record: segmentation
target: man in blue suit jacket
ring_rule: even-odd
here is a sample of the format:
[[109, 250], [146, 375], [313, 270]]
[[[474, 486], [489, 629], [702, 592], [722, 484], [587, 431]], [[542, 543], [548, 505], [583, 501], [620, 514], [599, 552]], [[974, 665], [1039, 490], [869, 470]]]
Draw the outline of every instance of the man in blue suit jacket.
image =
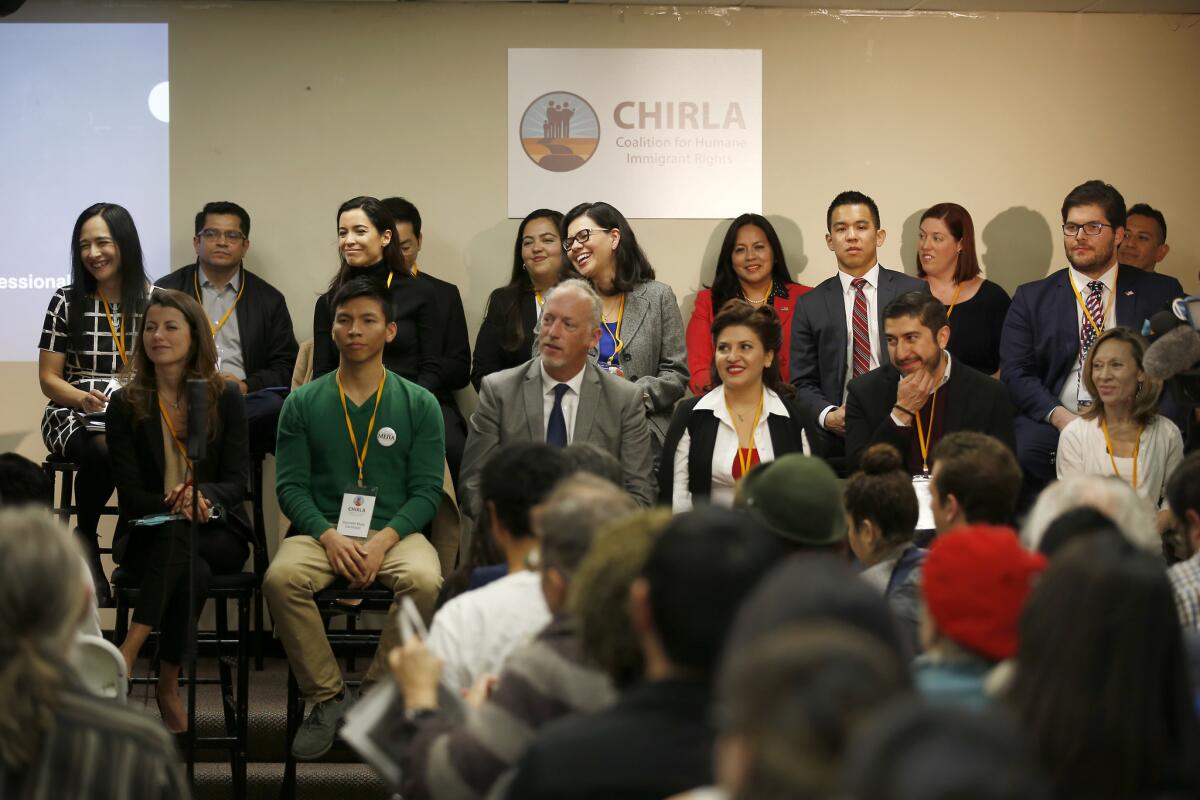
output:
[[877, 250], [884, 242], [887, 232], [881, 229], [878, 207], [871, 198], [857, 191], [845, 191], [836, 196], [827, 210], [827, 246], [835, 254], [839, 272], [799, 298], [793, 315], [789, 369], [797, 392], [796, 399], [819, 424], [826, 434], [823, 452], [834, 458], [841, 457], [845, 448], [845, 390], [853, 371], [852, 326], [851, 319], [856, 290], [851, 284], [854, 279], [863, 278], [869, 325], [870, 357], [865, 372], [890, 363], [883, 328], [883, 311], [899, 295], [913, 291], [928, 292], [926, 282], [878, 265]]
[[[1015, 422], [1018, 455], [1025, 477], [1022, 502], [1030, 503], [1038, 491], [1055, 478], [1055, 456], [1059, 432], [1092, 401], [1079, 376], [1086, 354], [1084, 326], [1091, 328], [1088, 345], [1105, 329], [1120, 325], [1140, 332], [1143, 322], [1184, 291], [1176, 278], [1118, 265], [1117, 249], [1125, 236], [1126, 208], [1122, 195], [1110, 185], [1094, 179], [1073, 189], [1062, 205], [1065, 252], [1070, 266], [1041, 279], [1018, 287], [1005, 321], [1000, 350], [1002, 378], [1018, 413]], [[1100, 312], [1098, 316], [1088, 309], [1089, 298]], [[1170, 406], [1163, 411], [1172, 416]]]

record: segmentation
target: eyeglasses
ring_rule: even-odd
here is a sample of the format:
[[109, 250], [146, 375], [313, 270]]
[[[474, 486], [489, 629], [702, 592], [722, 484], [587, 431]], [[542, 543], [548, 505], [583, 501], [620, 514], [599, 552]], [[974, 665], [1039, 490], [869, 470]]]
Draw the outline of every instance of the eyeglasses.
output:
[[607, 229], [594, 230], [586, 229], [580, 229], [577, 233], [562, 240], [562, 244], [564, 251], [570, 251], [574, 243], [586, 244], [593, 234], [609, 232], [616, 229], [611, 228]]
[[1062, 231], [1068, 237], [1076, 237], [1081, 230], [1088, 236], [1099, 236], [1104, 228], [1114, 228], [1114, 226], [1108, 224], [1097, 222], [1089, 222], [1084, 224], [1068, 223], [1062, 225]]
[[215, 241], [219, 239], [224, 239], [233, 244], [237, 244], [248, 238], [240, 231], [224, 231], [213, 229], [203, 229], [198, 235], [207, 241]]

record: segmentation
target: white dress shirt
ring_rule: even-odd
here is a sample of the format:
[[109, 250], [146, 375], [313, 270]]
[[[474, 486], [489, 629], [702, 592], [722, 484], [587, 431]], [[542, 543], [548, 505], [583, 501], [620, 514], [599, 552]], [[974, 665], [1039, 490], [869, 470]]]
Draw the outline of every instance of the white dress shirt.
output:
[[[566, 428], [567, 440], [568, 445], [573, 442], [573, 433], [585, 366], [577, 374], [565, 382], [569, 388], [563, 395], [561, 403]], [[541, 371], [543, 388], [543, 442], [547, 431], [555, 399], [554, 389], [560, 382], [555, 379], [548, 374], [543, 363], [539, 361], [539, 366]]]
[[[1077, 318], [1075, 328], [1077, 340], [1085, 320], [1084, 309], [1079, 302], [1081, 298], [1085, 304], [1091, 292], [1087, 284], [1093, 280], [1100, 280], [1104, 285], [1101, 300], [1104, 316], [1101, 332], [1116, 327], [1114, 293], [1118, 267], [1114, 265], [1097, 279], [1090, 278], [1072, 267], [1068, 267], [1068, 273], [1079, 293], [1079, 299], [1073, 298]], [[1079, 400], [1092, 400], [1081, 380], [1082, 362], [1076, 358], [1064, 383], [1060, 398], [1062, 405], [1075, 414], [1079, 409]]]
[[[866, 282], [862, 288], [866, 303], [870, 350], [869, 357], [871, 370], [880, 366], [879, 355], [880, 332], [878, 322], [877, 301], [880, 264], [876, 263], [868, 272], [861, 276]], [[846, 387], [853, 376], [853, 348], [854, 344], [853, 323], [853, 308], [857, 292], [851, 282], [856, 279], [840, 269], [838, 275], [843, 289], [843, 293], [847, 335], [846, 368], [843, 390], [844, 398]], [[831, 405], [822, 411], [818, 419], [819, 425], [824, 429], [826, 416], [838, 407]]]

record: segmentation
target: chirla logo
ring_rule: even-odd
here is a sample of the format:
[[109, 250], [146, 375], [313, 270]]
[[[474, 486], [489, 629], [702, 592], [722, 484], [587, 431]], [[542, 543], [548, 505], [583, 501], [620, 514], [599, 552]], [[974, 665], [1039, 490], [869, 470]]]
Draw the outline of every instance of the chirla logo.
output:
[[357, 507], [361, 507], [364, 503], [364, 498], [360, 495], [354, 497], [354, 505]]
[[554, 172], [566, 172], [576, 169], [586, 163], [597, 149], [600, 135], [599, 120], [593, 108], [581, 97], [570, 92], [557, 91], [541, 95], [529, 105], [522, 116], [519, 133], [523, 148], [531, 160], [541, 168]]

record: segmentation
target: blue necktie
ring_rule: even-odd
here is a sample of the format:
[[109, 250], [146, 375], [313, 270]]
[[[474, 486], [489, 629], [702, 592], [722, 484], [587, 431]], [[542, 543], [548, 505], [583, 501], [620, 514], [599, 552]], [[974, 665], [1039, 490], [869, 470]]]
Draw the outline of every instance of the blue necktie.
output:
[[567, 434], [565, 418], [562, 407], [563, 396], [570, 387], [564, 383], [559, 383], [554, 388], [555, 395], [554, 402], [550, 415], [546, 435], [546, 443], [552, 446], [561, 448], [567, 446]]

